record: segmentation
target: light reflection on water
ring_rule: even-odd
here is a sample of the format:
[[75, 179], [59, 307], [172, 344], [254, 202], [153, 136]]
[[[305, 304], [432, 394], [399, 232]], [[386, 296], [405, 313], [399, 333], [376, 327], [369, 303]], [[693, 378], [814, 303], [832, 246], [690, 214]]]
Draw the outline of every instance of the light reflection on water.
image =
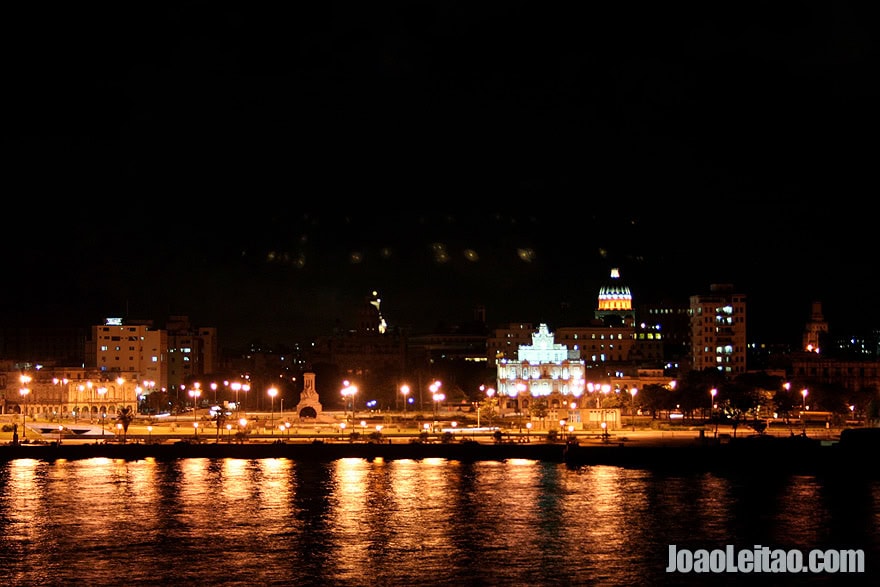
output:
[[[321, 463], [271, 459], [199, 459], [126, 461], [99, 459], [47, 462], [23, 459], [0, 464], [0, 574], [8, 585], [323, 585], [634, 585], [703, 582], [708, 578], [665, 574], [668, 544], [691, 548], [749, 547], [760, 544], [777, 548], [864, 548], [868, 568], [880, 566], [880, 482], [791, 476], [727, 476], [709, 473], [671, 473], [603, 466], [568, 469], [563, 464], [521, 460], [466, 463], [436, 459], [415, 460], [345, 459]], [[818, 583], [820, 578], [802, 575], [797, 583]]]

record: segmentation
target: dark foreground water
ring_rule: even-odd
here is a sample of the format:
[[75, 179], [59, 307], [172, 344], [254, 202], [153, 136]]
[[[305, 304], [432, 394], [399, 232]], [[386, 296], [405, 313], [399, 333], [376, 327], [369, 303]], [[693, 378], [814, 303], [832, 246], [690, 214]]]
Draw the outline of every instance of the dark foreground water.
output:
[[[73, 461], [14, 460], [0, 464], [0, 575], [4, 585], [250, 585], [444, 585], [559, 585], [780, 584], [876, 584], [880, 563], [880, 480], [802, 476], [659, 472], [604, 466], [571, 469], [562, 464], [522, 460], [463, 463], [441, 459], [410, 460], [344, 459], [322, 463], [272, 459], [182, 459], [174, 461], [130, 461], [96, 458]], [[863, 549], [867, 574], [858, 575], [824, 574], [770, 575], [666, 573], [669, 544], [691, 549], [752, 548], [757, 544], [782, 549]]]

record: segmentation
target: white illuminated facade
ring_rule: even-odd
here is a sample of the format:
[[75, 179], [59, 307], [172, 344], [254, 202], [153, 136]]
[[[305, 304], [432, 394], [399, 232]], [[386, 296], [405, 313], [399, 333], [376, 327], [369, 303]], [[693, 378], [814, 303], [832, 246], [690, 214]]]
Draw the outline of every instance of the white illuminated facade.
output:
[[585, 362], [579, 358], [577, 351], [571, 351], [563, 345], [555, 343], [555, 337], [546, 324], [540, 324], [537, 331], [532, 333], [532, 345], [520, 345], [517, 360], [502, 359], [497, 362], [497, 386], [500, 415], [521, 414], [529, 412], [533, 398], [546, 397], [552, 420], [562, 416], [567, 420], [581, 421], [579, 413], [575, 413], [580, 404], [585, 388]]

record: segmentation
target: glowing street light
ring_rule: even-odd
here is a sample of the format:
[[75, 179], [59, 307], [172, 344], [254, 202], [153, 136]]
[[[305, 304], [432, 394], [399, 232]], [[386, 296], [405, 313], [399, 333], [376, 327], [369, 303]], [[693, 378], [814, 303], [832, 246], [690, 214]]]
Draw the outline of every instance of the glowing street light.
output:
[[[715, 401], [715, 396], [717, 395], [718, 391], [715, 387], [710, 390], [710, 416], [714, 416]], [[714, 437], [717, 437], [718, 425], [718, 421], [716, 416], [715, 424]]]
[[403, 397], [403, 406], [404, 420], [407, 408], [407, 397], [410, 392], [410, 388], [407, 384], [401, 385], [400, 391]]
[[235, 393], [236, 402], [236, 413], [240, 415], [240, 409], [241, 405], [239, 401], [239, 392], [242, 391], [246, 393], [250, 390], [250, 384], [238, 382], [234, 382], [229, 385]]
[[434, 404], [434, 420], [437, 421], [438, 414], [439, 402], [445, 400], [445, 394], [441, 393], [439, 390], [443, 383], [435, 380], [429, 387], [430, 392], [431, 391]]
[[268, 389], [267, 393], [270, 397], [270, 426], [272, 431], [270, 435], [274, 436], [274, 400], [278, 393], [278, 388], [272, 387]]
[[236, 413], [239, 413], [240, 409], [239, 398], [239, 392], [242, 386], [241, 382], [233, 382], [230, 386], [235, 393], [235, 397], [236, 399], [235, 403], [236, 407]]
[[[485, 393], [487, 401], [494, 397], [496, 391], [494, 388], [485, 386], [486, 385], [480, 385], [479, 390]], [[483, 401], [482, 399], [476, 403], [477, 411], [477, 427], [480, 428], [480, 424], [481, 410], [483, 405]]]
[[[69, 389], [69, 380], [66, 378], [58, 378], [56, 377], [52, 379], [52, 383], [59, 386], [62, 390], [61, 397], [62, 402], [65, 403], [68, 401]], [[59, 443], [60, 445], [60, 438]]]
[[103, 403], [104, 397], [108, 391], [105, 386], [102, 386], [97, 389], [97, 393], [99, 394], [101, 405], [100, 407], [101, 411], [101, 422], [102, 428], [101, 433], [103, 438], [105, 431], [106, 407]]
[[433, 399], [435, 403], [435, 419], [437, 419], [439, 415], [439, 409], [440, 403], [444, 401], [446, 398], [445, 394], [441, 392], [433, 393]]
[[635, 387], [631, 387], [630, 390], [632, 405], [631, 410], [632, 414], [632, 418], [633, 430], [635, 431], [636, 427], [635, 422], [635, 397], [639, 390]]
[[429, 390], [432, 392], [432, 396], [434, 403], [434, 420], [437, 420], [438, 416], [439, 408], [439, 403], [445, 400], [445, 394], [439, 391], [439, 390], [442, 385], [441, 381], [435, 381], [429, 386]]
[[803, 433], [806, 437], [806, 417], [805, 413], [807, 409], [806, 398], [809, 392], [805, 387], [801, 392], [803, 402], [802, 407], [802, 413], [801, 418], [803, 422]]
[[[19, 408], [22, 416], [22, 439], [26, 439], [26, 399], [31, 390], [27, 387], [22, 387], [19, 391], [22, 398], [22, 406]], [[23, 385], [25, 385], [31, 381], [30, 377], [26, 375], [22, 375], [20, 379]]]
[[197, 420], [197, 414], [198, 400], [201, 394], [201, 390], [199, 388], [199, 383], [195, 383], [195, 388], [189, 391], [188, 393], [193, 399], [193, 406], [194, 422], [198, 421]]
[[[344, 388], [340, 391], [345, 403], [350, 404], [351, 408], [351, 419], [354, 420], [354, 398], [358, 390], [356, 386], [352, 384], [347, 380], [343, 381]], [[344, 417], [347, 418], [347, 409], [344, 414]]]
[[250, 384], [248, 383], [243, 383], [241, 387], [242, 392], [246, 395], [243, 401], [245, 409], [245, 413], [246, 413], [246, 409], [247, 395], [251, 388]]

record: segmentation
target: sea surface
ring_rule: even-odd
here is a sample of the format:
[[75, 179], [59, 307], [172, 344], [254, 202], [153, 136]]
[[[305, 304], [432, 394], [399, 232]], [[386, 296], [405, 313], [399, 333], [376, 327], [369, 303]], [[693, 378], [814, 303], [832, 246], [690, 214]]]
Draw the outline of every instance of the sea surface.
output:
[[[168, 461], [93, 458], [69, 461], [13, 460], [0, 464], [0, 580], [11, 586], [341, 585], [390, 586], [789, 584], [876, 584], [880, 570], [880, 480], [859, 475], [824, 477], [777, 474], [674, 472], [606, 466], [569, 467], [564, 464], [529, 460], [461, 462], [443, 459], [399, 460], [348, 458], [322, 462], [299, 462], [287, 459], [186, 458]], [[749, 549], [759, 545], [779, 549], [859, 549], [865, 552], [865, 574], [667, 573], [669, 545], [692, 549]]]

